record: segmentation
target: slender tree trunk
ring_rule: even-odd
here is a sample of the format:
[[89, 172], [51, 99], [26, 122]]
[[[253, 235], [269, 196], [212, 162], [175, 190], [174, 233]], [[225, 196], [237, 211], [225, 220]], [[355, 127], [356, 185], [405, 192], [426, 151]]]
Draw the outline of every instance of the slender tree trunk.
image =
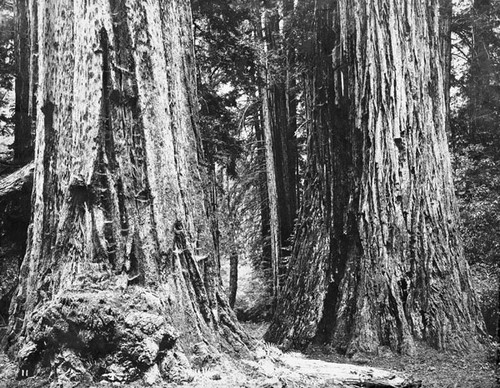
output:
[[230, 250], [229, 259], [230, 263], [229, 280], [229, 304], [232, 309], [235, 305], [238, 286], [238, 268], [239, 262], [238, 251], [239, 247], [237, 242], [238, 224], [237, 215], [238, 217], [235, 200], [232, 200], [231, 190], [229, 182], [229, 175], [226, 170], [225, 179], [222, 177], [222, 182], [226, 182], [225, 192], [227, 196], [226, 200], [229, 224], [228, 236], [229, 238], [228, 243], [228, 247]]
[[490, 83], [493, 69], [488, 47], [493, 35], [495, 34], [489, 24], [489, 14], [492, 8], [491, 0], [474, 0], [472, 7], [472, 43], [469, 76], [469, 115], [470, 119], [469, 130], [469, 137], [471, 141], [476, 142], [484, 141], [485, 136], [488, 132], [488, 122], [491, 118], [492, 113], [490, 108], [492, 101], [496, 100], [496, 96], [492, 96]]
[[305, 346], [315, 338], [328, 341], [349, 354], [376, 351], [378, 346], [387, 346], [396, 351], [413, 354], [416, 340], [422, 340], [438, 349], [463, 349], [475, 345], [483, 325], [471, 285], [468, 267], [462, 252], [445, 129], [448, 109], [445, 89], [445, 59], [441, 51], [442, 32], [440, 5], [438, 0], [383, 3], [378, 1], [340, 0], [336, 9], [315, 9], [314, 34], [309, 46], [314, 59], [308, 80], [310, 127], [307, 180], [286, 288], [266, 338], [289, 347]]
[[287, 124], [284, 142], [286, 143], [287, 157], [287, 165], [285, 168], [289, 175], [284, 178], [290, 181], [285, 181], [284, 194], [289, 197], [284, 200], [289, 201], [287, 213], [283, 215], [286, 220], [282, 229], [282, 241], [286, 241], [286, 246], [291, 246], [292, 242], [289, 240], [292, 235], [299, 206], [298, 152], [296, 135], [297, 125], [297, 97], [296, 92], [297, 86], [295, 65], [296, 59], [295, 41], [293, 37], [295, 27], [290, 21], [294, 15], [295, 9], [293, 0], [283, 0], [283, 10], [282, 14], [283, 24], [283, 37], [285, 49], [286, 61], [286, 84], [285, 88], [286, 92]]
[[264, 135], [262, 127], [262, 116], [260, 107], [256, 109], [254, 120], [254, 126], [257, 144], [257, 156], [256, 160], [259, 170], [259, 189], [260, 205], [261, 227], [262, 250], [261, 255], [261, 269], [266, 273], [271, 270], [271, 255], [270, 232], [270, 222], [269, 203], [266, 172], [265, 168], [266, 164], [265, 154]]
[[[287, 89], [287, 69], [278, 72], [277, 68], [287, 63], [273, 63], [271, 59], [279, 53], [289, 54], [283, 44], [278, 42], [278, 37], [282, 35], [279, 26], [279, 15], [278, 10], [264, 10], [262, 14], [262, 26], [265, 56], [264, 60], [262, 77], [265, 85], [262, 90], [263, 117], [266, 158], [266, 167], [270, 214], [271, 244], [273, 279], [273, 296], [275, 304], [279, 294], [283, 256], [287, 255], [288, 240], [292, 234], [296, 212], [296, 176], [295, 172], [296, 158], [295, 132], [294, 119], [289, 116], [289, 112], [294, 113], [295, 106]], [[281, 15], [283, 18], [285, 7], [281, 2]]]
[[268, 194], [269, 217], [271, 258], [272, 284], [271, 288], [273, 301], [273, 310], [277, 299], [279, 287], [279, 279], [278, 275], [280, 251], [281, 250], [280, 231], [279, 213], [278, 206], [278, 200], [277, 177], [274, 160], [275, 160], [273, 147], [274, 139], [271, 123], [273, 112], [271, 109], [269, 101], [269, 92], [266, 85], [262, 92], [263, 131], [264, 135], [266, 170], [266, 179]]
[[231, 308], [234, 308], [235, 303], [236, 299], [238, 284], [238, 251], [233, 251], [230, 256], [230, 274], [229, 289], [230, 287], [229, 302]]
[[[32, 126], [32, 113], [30, 110], [32, 96], [31, 71], [32, 59], [31, 40], [32, 34], [31, 33], [32, 27], [29, 21], [30, 8], [28, 4], [28, 0], [15, 0], [15, 18], [16, 22], [15, 41], [16, 72], [15, 79], [15, 104], [14, 127], [14, 163], [24, 164], [33, 158], [33, 144], [31, 132]], [[35, 5], [31, 7], [32, 13]]]
[[444, 86], [443, 88], [445, 96], [445, 105], [447, 110], [445, 119], [446, 121], [445, 127], [449, 145], [453, 146], [454, 140], [451, 132], [450, 119], [450, 81], [452, 66], [452, 55], [451, 32], [451, 25], [453, 5], [451, 0], [440, 0], [440, 27], [439, 31], [441, 39], [440, 40], [440, 46], [442, 61], [444, 65], [443, 72], [443, 78]]
[[32, 156], [34, 159], [34, 147], [36, 127], [37, 107], [37, 98], [38, 72], [38, 29], [37, 25], [38, 21], [38, 2], [28, 1], [28, 11], [30, 39], [29, 83], [29, 92], [30, 96], [29, 99], [28, 110], [31, 120], [30, 119], [32, 139]]
[[[21, 283], [12, 303], [7, 348], [18, 357], [21, 377], [30, 376], [50, 364], [56, 375], [67, 368], [61, 363], [70, 363], [79, 376], [91, 373], [107, 378], [121, 368], [125, 380], [136, 379], [159, 364], [164, 377], [169, 375], [168, 365], [161, 362], [168, 352], [181, 351], [189, 355], [194, 344], [201, 341], [233, 351], [245, 351], [247, 338], [237, 325], [220, 286], [217, 245], [209, 204], [205, 202], [206, 174], [198, 163], [203, 157], [196, 125], [194, 60], [189, 3], [183, 0], [146, 2], [138, 1], [38, 1], [38, 22], [39, 72], [37, 129], [32, 222], [29, 233], [27, 251], [21, 270]], [[197, 263], [200, 259], [205, 261], [204, 275], [200, 272]], [[89, 359], [98, 369], [87, 369]]]

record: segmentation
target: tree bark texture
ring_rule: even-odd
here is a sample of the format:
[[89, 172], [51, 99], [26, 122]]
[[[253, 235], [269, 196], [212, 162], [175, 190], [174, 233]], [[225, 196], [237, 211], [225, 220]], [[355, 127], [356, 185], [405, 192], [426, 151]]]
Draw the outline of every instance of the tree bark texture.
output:
[[303, 347], [316, 338], [330, 343], [349, 354], [376, 351], [378, 346], [388, 346], [395, 351], [413, 354], [416, 340], [421, 340], [438, 349], [463, 349], [476, 344], [483, 325], [471, 285], [468, 267], [463, 255], [458, 229], [458, 220], [445, 130], [448, 109], [445, 89], [445, 60], [441, 49], [443, 29], [440, 2], [436, 0], [399, 2], [340, 0], [335, 8], [318, 2], [311, 43], [306, 50], [315, 59], [306, 80], [307, 109], [311, 122], [308, 155], [308, 175], [286, 287], [266, 338], [289, 347]]
[[31, 38], [30, 11], [32, 11], [28, 5], [28, 0], [16, 0], [15, 5], [15, 18], [16, 22], [15, 41], [16, 72], [15, 77], [15, 90], [14, 141], [13, 147], [14, 151], [14, 163], [24, 163], [33, 158], [33, 141], [31, 132], [33, 119], [30, 108], [33, 95], [30, 74], [30, 70], [32, 63], [31, 59], [32, 55]]
[[294, 118], [289, 117], [289, 113], [295, 114], [295, 104], [290, 99], [287, 87], [287, 74], [286, 69], [281, 73], [277, 68], [286, 65], [287, 60], [276, 62], [272, 59], [281, 56], [287, 57], [287, 51], [280, 40], [279, 15], [278, 11], [263, 10], [262, 17], [262, 25], [264, 44], [264, 55], [263, 74], [264, 86], [262, 91], [263, 121], [266, 161], [266, 169], [270, 214], [271, 247], [273, 279], [273, 296], [276, 302], [279, 294], [283, 257], [287, 255], [288, 241], [293, 231], [296, 209], [297, 198], [296, 187], [296, 154]]
[[274, 142], [271, 124], [271, 117], [272, 113], [270, 104], [268, 98], [268, 91], [265, 85], [262, 92], [262, 98], [263, 126], [265, 152], [266, 170], [266, 180], [268, 192], [269, 219], [271, 262], [270, 268], [271, 272], [271, 291], [273, 302], [273, 310], [279, 294], [279, 276], [278, 278], [280, 251], [281, 249], [278, 203], [277, 174], [274, 161], [273, 142]]
[[[38, 105], [32, 224], [29, 231], [28, 248], [21, 270], [21, 283], [12, 303], [8, 345], [12, 353], [17, 353], [22, 376], [31, 375], [49, 362], [58, 373], [58, 354], [69, 349], [84, 363], [94, 357], [109, 374], [111, 365], [128, 363], [124, 373], [127, 379], [133, 379], [156, 364], [173, 348], [190, 354], [193, 344], [202, 341], [234, 351], [245, 351], [247, 338], [238, 327], [220, 286], [218, 271], [218, 258], [205, 202], [206, 177], [199, 164], [202, 154], [196, 126], [195, 70], [189, 3], [185, 0], [144, 2], [133, 0], [62, 1], [38, 1]], [[204, 274], [199, 270], [196, 259], [206, 256]], [[127, 336], [128, 330], [136, 330], [136, 334]], [[153, 327], [156, 334], [147, 334]]]
[[256, 161], [259, 171], [258, 182], [259, 180], [259, 189], [261, 228], [262, 249], [260, 258], [261, 268], [264, 272], [271, 271], [271, 256], [270, 233], [270, 224], [269, 203], [267, 183], [267, 176], [265, 168], [266, 163], [263, 126], [262, 123], [262, 110], [260, 106], [255, 109], [254, 122], [254, 126], [257, 145], [257, 150]]

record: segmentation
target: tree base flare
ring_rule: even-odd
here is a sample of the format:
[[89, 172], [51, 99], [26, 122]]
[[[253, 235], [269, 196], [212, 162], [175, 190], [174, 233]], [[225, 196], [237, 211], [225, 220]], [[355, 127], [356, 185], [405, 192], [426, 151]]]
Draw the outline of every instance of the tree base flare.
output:
[[[131, 287], [125, 291], [67, 292], [44, 304], [32, 314], [24, 337], [16, 342], [23, 344], [18, 351], [18, 379], [39, 375], [50, 369], [51, 378], [60, 381], [76, 382], [87, 381], [131, 382], [141, 379], [151, 382], [159, 379], [178, 382], [190, 381], [192, 377], [191, 365], [195, 362], [200, 363], [199, 345], [189, 349], [184, 349], [180, 334], [169, 321], [168, 308], [164, 300], [150, 290], [139, 287]], [[207, 336], [205, 345], [207, 356], [216, 357], [217, 349], [210, 345], [212, 339]], [[201, 328], [191, 328], [201, 334]]]

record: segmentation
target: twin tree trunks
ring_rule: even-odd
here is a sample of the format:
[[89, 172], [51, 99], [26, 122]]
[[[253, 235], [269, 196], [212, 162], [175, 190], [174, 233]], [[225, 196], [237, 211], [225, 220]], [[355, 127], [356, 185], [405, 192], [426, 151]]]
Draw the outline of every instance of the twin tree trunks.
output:
[[[29, 231], [27, 252], [21, 268], [20, 285], [11, 305], [7, 347], [20, 361], [20, 377], [31, 376], [47, 365], [61, 375], [71, 370], [85, 376], [92, 372], [106, 376], [123, 366], [123, 379], [133, 379], [157, 365], [171, 352], [190, 354], [194, 344], [204, 342], [206, 346], [246, 353], [249, 339], [240, 329], [220, 284], [218, 255], [213, 238], [212, 219], [205, 202], [205, 173], [199, 163], [203, 157], [196, 125], [196, 86], [190, 6], [187, 0], [152, 1], [92, 0], [33, 1], [30, 26], [37, 26], [38, 74], [35, 162], [32, 203], [33, 215]], [[204, 260], [204, 271], [199, 271], [198, 260]]]
[[452, 3], [447, 0], [369, 1], [341, 0], [298, 3], [315, 10], [307, 52], [302, 53], [310, 64], [305, 76], [305, 109], [309, 126], [308, 163], [304, 192], [287, 279], [273, 321], [264, 339], [300, 349], [315, 339], [330, 343], [348, 354], [376, 351], [381, 345], [406, 354], [414, 354], [417, 341], [423, 341], [438, 349], [464, 349], [475, 346], [484, 326], [475, 298], [459, 237], [459, 227], [446, 134], [448, 108], [449, 24]]

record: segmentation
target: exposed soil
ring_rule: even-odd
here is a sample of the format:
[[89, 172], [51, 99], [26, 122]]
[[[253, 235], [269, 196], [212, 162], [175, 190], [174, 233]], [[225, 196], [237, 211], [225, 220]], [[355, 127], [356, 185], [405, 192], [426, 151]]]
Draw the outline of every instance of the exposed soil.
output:
[[332, 352], [327, 348], [318, 346], [309, 349], [307, 356], [331, 362], [348, 362], [407, 373], [422, 381], [422, 387], [429, 388], [494, 388], [499, 386], [495, 372], [496, 362], [495, 350], [492, 345], [485, 353], [477, 353], [473, 352], [466, 354], [442, 353], [427, 347], [419, 346], [417, 356], [413, 357], [398, 355], [384, 349], [377, 356], [349, 359]]
[[17, 369], [15, 364], [8, 360], [4, 354], [0, 354], [0, 388], [24, 387], [28, 388], [49, 387], [112, 387], [116, 386], [131, 387], [172, 387], [203, 388], [207, 387], [222, 388], [236, 387], [255, 388], [285, 388], [296, 387], [311, 388], [334, 387], [349, 387], [349, 385], [340, 385], [322, 376], [313, 376], [304, 372], [304, 368], [292, 368], [284, 363], [285, 359], [293, 358], [295, 363], [300, 364], [300, 360], [320, 360], [330, 362], [363, 365], [412, 375], [414, 381], [422, 380], [422, 387], [429, 388], [493, 388], [498, 386], [495, 374], [494, 346], [489, 347], [488, 352], [483, 354], [463, 354], [441, 353], [421, 346], [416, 357], [394, 355], [386, 349], [381, 349], [379, 355], [367, 357], [346, 358], [323, 346], [311, 346], [305, 354], [291, 353], [283, 354], [274, 346], [262, 342], [261, 338], [267, 327], [266, 323], [243, 324], [259, 343], [253, 359], [233, 360], [224, 356], [214, 358], [213, 362], [196, 367], [184, 375], [183, 379], [173, 382], [148, 382], [147, 377], [136, 382], [127, 384], [105, 381], [75, 385], [52, 381], [46, 376], [38, 376], [22, 380], [15, 380]]

